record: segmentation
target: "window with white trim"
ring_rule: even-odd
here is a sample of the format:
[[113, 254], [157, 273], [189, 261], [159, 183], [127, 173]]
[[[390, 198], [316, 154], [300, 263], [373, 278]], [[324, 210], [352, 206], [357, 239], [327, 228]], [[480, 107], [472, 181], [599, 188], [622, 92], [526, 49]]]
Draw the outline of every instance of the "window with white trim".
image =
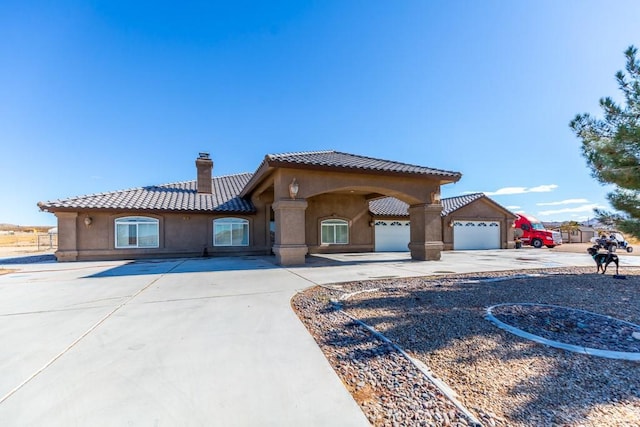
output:
[[159, 220], [154, 218], [137, 216], [135, 217], [126, 217], [115, 219], [115, 248], [155, 248], [159, 247]]
[[321, 244], [348, 244], [349, 230], [349, 226], [347, 221], [338, 219], [329, 219], [321, 222]]
[[231, 218], [221, 218], [213, 221], [214, 230], [213, 235], [213, 242], [214, 246], [249, 246], [249, 221], [245, 219], [229, 217]]

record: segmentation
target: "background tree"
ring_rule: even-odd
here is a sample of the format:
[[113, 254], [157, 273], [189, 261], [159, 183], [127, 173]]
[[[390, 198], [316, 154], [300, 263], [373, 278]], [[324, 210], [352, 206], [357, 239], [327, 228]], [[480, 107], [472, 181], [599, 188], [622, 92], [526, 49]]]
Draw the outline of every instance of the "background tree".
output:
[[[559, 228], [561, 232], [567, 233], [567, 242], [571, 244], [571, 237], [573, 232], [579, 230], [580, 224], [576, 221], [566, 221], [561, 224]], [[564, 236], [563, 239], [564, 241]]]
[[617, 228], [617, 224], [622, 222], [625, 219], [622, 215], [604, 210], [600, 209], [594, 209], [595, 216], [598, 221], [605, 229], [609, 230]]
[[612, 213], [600, 210], [595, 212], [598, 219], [614, 218], [616, 226], [622, 231], [640, 238], [640, 62], [637, 57], [637, 48], [631, 46], [625, 51], [626, 63], [626, 72], [618, 71], [615, 76], [619, 87], [624, 96], [624, 101], [620, 106], [609, 97], [601, 98], [599, 103], [603, 111], [603, 118], [595, 118], [586, 113], [576, 116], [570, 123], [570, 127], [582, 141], [582, 154], [586, 159], [593, 177], [603, 184], [613, 184], [617, 188], [607, 195], [607, 199], [619, 213]]

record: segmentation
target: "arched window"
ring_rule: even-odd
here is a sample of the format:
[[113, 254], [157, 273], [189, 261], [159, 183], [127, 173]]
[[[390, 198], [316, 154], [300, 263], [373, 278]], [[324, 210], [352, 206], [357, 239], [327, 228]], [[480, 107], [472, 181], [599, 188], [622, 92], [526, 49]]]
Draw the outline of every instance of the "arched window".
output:
[[241, 218], [231, 218], [221, 218], [213, 221], [214, 228], [213, 237], [213, 246], [249, 246], [249, 221]]
[[321, 222], [321, 244], [348, 244], [349, 238], [349, 226], [347, 221], [338, 219], [329, 219]]
[[115, 219], [115, 235], [116, 233], [115, 244], [115, 248], [157, 248], [159, 245], [159, 221], [154, 218], [138, 216], [126, 217]]

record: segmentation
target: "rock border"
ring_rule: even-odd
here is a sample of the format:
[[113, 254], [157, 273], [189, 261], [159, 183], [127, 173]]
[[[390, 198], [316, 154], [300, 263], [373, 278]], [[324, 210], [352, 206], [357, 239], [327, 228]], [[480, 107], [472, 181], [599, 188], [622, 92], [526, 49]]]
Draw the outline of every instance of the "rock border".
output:
[[[483, 424], [456, 398], [456, 394], [454, 390], [441, 380], [435, 377], [429, 367], [422, 362], [412, 357], [408, 354], [397, 344], [368, 324], [342, 310], [342, 306], [339, 302], [333, 301], [331, 303], [336, 311], [347, 317], [361, 326], [374, 336], [392, 347], [415, 367], [419, 371], [459, 410], [467, 417], [473, 427], [483, 427]], [[348, 299], [349, 297], [360, 293], [372, 292], [378, 289], [355, 292], [341, 296], [340, 300]]]
[[640, 352], [624, 352], [598, 349], [570, 344], [552, 340], [527, 332], [501, 321], [494, 316], [492, 312], [494, 308], [513, 305], [550, 307], [576, 311], [615, 320], [615, 321], [629, 325], [634, 327], [640, 329], [640, 325], [635, 324], [618, 319], [585, 310], [549, 304], [529, 303], [503, 303], [491, 306], [486, 309], [485, 319], [495, 324], [497, 327], [515, 335], [547, 346], [573, 352], [599, 357], [632, 361], [640, 361]]

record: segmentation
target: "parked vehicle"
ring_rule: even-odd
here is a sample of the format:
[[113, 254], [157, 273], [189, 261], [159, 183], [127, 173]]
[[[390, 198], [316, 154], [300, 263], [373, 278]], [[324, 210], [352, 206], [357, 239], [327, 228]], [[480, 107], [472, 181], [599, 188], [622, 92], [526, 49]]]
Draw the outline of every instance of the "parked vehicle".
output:
[[623, 235], [619, 232], [615, 231], [612, 231], [606, 234], [602, 232], [599, 237], [595, 237], [591, 239], [591, 242], [598, 246], [599, 248], [603, 248], [611, 252], [615, 252], [619, 248], [623, 249], [630, 253], [634, 250], [625, 239]]
[[521, 240], [523, 245], [530, 245], [536, 248], [541, 248], [543, 245], [552, 248], [558, 245], [562, 244], [562, 237], [560, 232], [556, 231], [547, 230], [541, 222], [533, 216], [526, 214], [518, 214], [515, 223], [516, 236]]

